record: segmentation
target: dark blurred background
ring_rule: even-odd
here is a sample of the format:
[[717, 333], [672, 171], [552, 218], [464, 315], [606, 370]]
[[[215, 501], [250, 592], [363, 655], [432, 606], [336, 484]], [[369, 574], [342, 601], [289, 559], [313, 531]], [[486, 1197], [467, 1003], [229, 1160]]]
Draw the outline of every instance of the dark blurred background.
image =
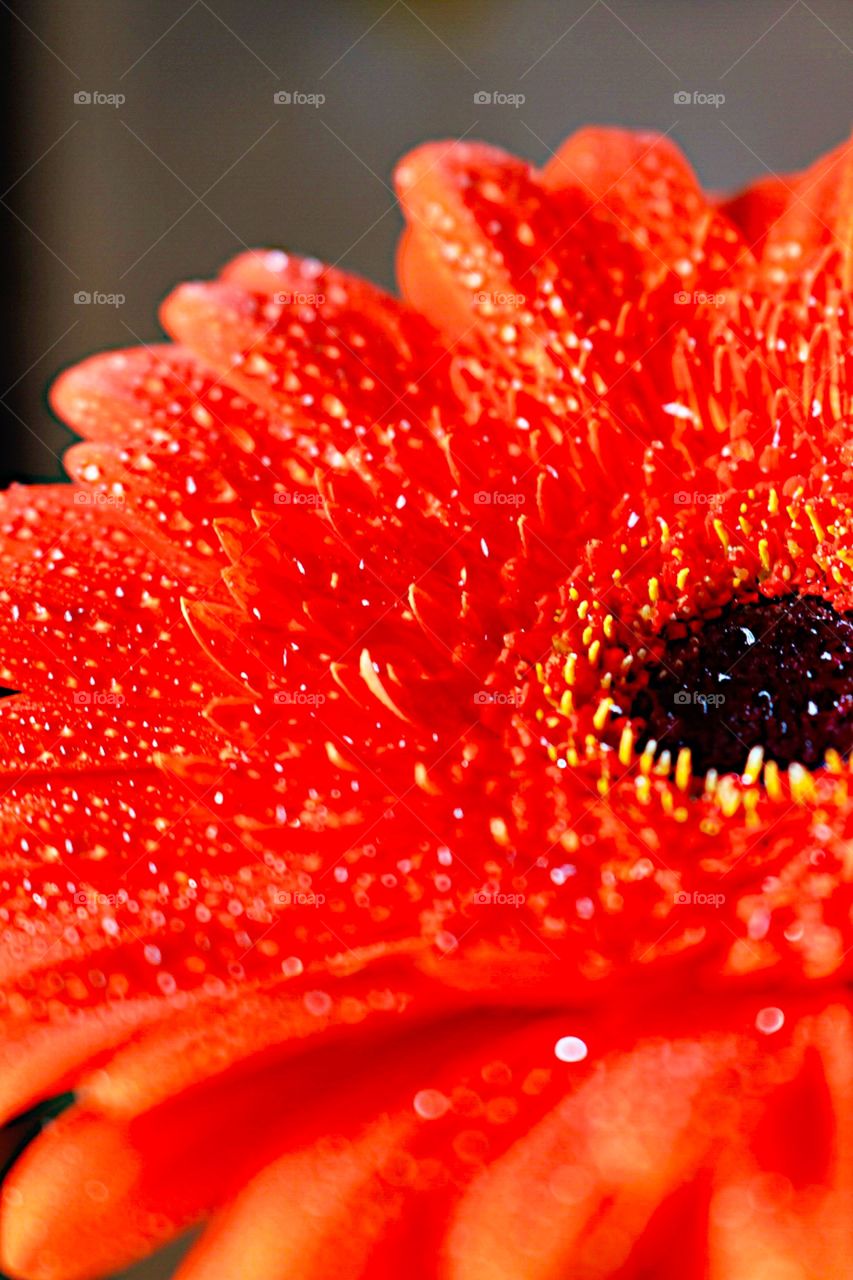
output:
[[[158, 301], [182, 277], [211, 275], [222, 261], [247, 246], [279, 245], [317, 256], [392, 286], [394, 250], [400, 224], [388, 182], [399, 155], [424, 139], [441, 136], [483, 137], [542, 163], [565, 135], [591, 121], [671, 130], [709, 186], [726, 189], [768, 172], [796, 169], [846, 136], [853, 118], [853, 3], [849, 0], [481, 0], [0, 0], [9, 67], [5, 76], [7, 139], [0, 202], [4, 251], [0, 479], [59, 477], [61, 452], [72, 436], [50, 417], [44, 389], [59, 369], [100, 348], [156, 340]], [[133, 1271], [135, 1280], [169, 1276], [175, 1255]], [[677, 103], [676, 92], [726, 95], [722, 105]], [[476, 102], [476, 93], [525, 95], [522, 106]], [[321, 105], [273, 100], [276, 93], [326, 96]], [[74, 301], [80, 295], [112, 295], [112, 301]]]
[[[210, 275], [224, 259], [247, 246], [276, 244], [316, 255], [392, 285], [394, 247], [400, 224], [388, 184], [398, 156], [426, 137], [467, 135], [492, 140], [541, 162], [568, 132], [591, 120], [670, 129], [711, 187], [731, 187], [763, 173], [800, 167], [846, 134], [853, 115], [853, 2], [846, 0], [445, 0], [0, 0], [11, 67], [4, 79], [9, 127], [0, 209], [3, 231], [5, 338], [2, 349], [0, 478], [60, 475], [59, 457], [71, 436], [52, 420], [43, 395], [55, 371], [96, 349], [157, 338], [156, 304], [181, 277]], [[726, 95], [722, 106], [676, 104], [678, 90]], [[525, 95], [523, 106], [475, 103], [476, 92]], [[326, 95], [322, 105], [275, 103], [275, 92]], [[124, 302], [74, 302], [80, 293], [123, 297]]]

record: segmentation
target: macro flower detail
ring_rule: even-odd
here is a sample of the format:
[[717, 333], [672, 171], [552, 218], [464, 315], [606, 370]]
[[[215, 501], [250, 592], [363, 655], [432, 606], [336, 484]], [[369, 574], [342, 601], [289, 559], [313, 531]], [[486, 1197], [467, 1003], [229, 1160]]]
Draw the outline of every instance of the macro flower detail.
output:
[[396, 179], [407, 223], [398, 258], [402, 301], [338, 270], [272, 250], [244, 253], [211, 282], [181, 285], [163, 305], [168, 344], [97, 355], [58, 379], [52, 403], [80, 438], [64, 459], [73, 483], [11, 489], [0, 496], [0, 651], [3, 836], [0, 1100], [7, 1122], [28, 1112], [38, 1132], [14, 1161], [1, 1188], [0, 1267], [23, 1280], [106, 1277], [198, 1223], [206, 1225], [178, 1272], [182, 1280], [355, 1280], [413, 1273], [443, 1280], [594, 1280], [707, 1275], [717, 1280], [828, 1280], [852, 1273], [853, 1071], [850, 747], [853, 743], [853, 410], [850, 387], [853, 152], [847, 143], [796, 178], [765, 180], [730, 201], [706, 197], [676, 147], [658, 136], [588, 128], [568, 140], [542, 171], [484, 144], [430, 143], [402, 161]]

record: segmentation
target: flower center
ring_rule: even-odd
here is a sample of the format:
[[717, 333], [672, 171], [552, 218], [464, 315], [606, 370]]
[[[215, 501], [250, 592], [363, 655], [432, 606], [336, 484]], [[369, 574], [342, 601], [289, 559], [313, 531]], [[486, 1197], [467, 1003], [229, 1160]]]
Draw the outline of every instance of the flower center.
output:
[[751, 749], [763, 747], [764, 758], [785, 766], [795, 761], [812, 768], [822, 765], [828, 749], [847, 757], [853, 747], [853, 614], [840, 614], [819, 597], [791, 595], [782, 598], [729, 604], [717, 617], [670, 626], [658, 661], [646, 669], [647, 683], [634, 696], [629, 715], [645, 724], [640, 744], [653, 740], [674, 755], [684, 747], [690, 748], [694, 773], [743, 771]]

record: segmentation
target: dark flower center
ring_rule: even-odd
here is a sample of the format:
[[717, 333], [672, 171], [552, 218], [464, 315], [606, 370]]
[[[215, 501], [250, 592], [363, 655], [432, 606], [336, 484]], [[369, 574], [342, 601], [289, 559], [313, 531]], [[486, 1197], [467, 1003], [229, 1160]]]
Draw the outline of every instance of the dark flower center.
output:
[[639, 745], [653, 739], [674, 755], [684, 746], [691, 749], [693, 772], [742, 772], [751, 748], [761, 746], [765, 757], [785, 766], [795, 761], [812, 768], [822, 765], [827, 750], [834, 749], [846, 758], [853, 747], [853, 614], [840, 614], [819, 597], [791, 595], [775, 600], [764, 599], [730, 604], [715, 618], [685, 622], [669, 628], [659, 661], [646, 670], [647, 684], [635, 693], [630, 709], [631, 717], [646, 724]]

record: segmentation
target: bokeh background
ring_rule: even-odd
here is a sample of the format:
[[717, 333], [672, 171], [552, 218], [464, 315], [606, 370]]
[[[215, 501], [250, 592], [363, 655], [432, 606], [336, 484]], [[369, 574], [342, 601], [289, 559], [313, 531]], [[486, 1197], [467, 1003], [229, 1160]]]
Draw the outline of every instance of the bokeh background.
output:
[[[158, 340], [157, 303], [179, 279], [213, 274], [223, 260], [249, 246], [279, 245], [324, 259], [392, 286], [400, 221], [388, 183], [400, 154], [424, 139], [444, 136], [484, 138], [541, 163], [566, 134], [589, 121], [647, 127], [667, 132], [685, 148], [704, 183], [729, 189], [762, 174], [796, 169], [841, 140], [853, 124], [853, 3], [849, 0], [339, 0], [0, 0], [9, 68], [2, 79], [7, 135], [0, 199], [3, 311], [0, 480], [59, 477], [61, 453], [71, 438], [46, 408], [45, 388], [58, 370], [97, 349]], [[135, 1280], [160, 1280], [173, 1274], [178, 1253], [172, 1252], [127, 1274]], [[715, 105], [691, 101], [693, 93], [725, 97]], [[110, 299], [76, 302], [80, 294]]]

